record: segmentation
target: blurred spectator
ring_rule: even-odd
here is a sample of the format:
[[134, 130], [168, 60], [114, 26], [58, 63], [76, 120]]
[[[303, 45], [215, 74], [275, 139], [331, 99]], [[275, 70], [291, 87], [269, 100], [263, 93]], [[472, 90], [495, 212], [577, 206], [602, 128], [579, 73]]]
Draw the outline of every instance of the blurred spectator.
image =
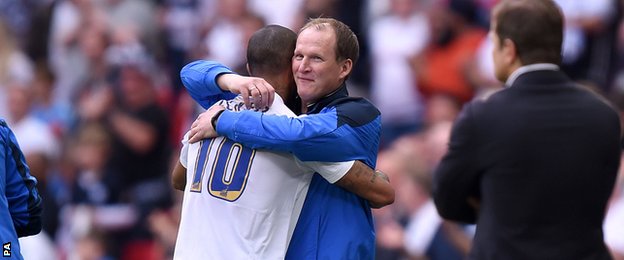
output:
[[175, 201], [174, 206], [166, 210], [159, 210], [152, 212], [148, 218], [150, 230], [154, 233], [157, 242], [159, 242], [164, 251], [166, 258], [170, 260], [173, 256], [178, 231], [178, 227], [180, 223], [181, 204], [183, 192], [176, 192]]
[[154, 1], [132, 0], [105, 0], [104, 10], [106, 11], [108, 25], [111, 31], [130, 30], [134, 32], [136, 38], [152, 55], [157, 56], [162, 55], [162, 47], [161, 43], [158, 39], [158, 35], [159, 31], [155, 9]]
[[297, 22], [296, 22], [294, 27], [296, 32], [306, 23], [308, 19], [313, 18], [325, 17], [328, 18], [336, 18], [338, 13], [337, 0], [304, 0], [299, 11]]
[[474, 94], [473, 82], [468, 81], [471, 77], [467, 75], [469, 66], [481, 42], [486, 36], [485, 30], [475, 24], [478, 9], [473, 0], [450, 0], [447, 7], [442, 4], [436, 5], [430, 13], [432, 32], [432, 43], [426, 51], [423, 60], [416, 60], [416, 69], [419, 73], [419, 88], [426, 97], [436, 94], [446, 94], [454, 97], [463, 103], [470, 100]]
[[447, 142], [451, 127], [451, 121], [439, 121], [419, 134], [402, 136], [387, 150], [379, 156], [377, 167], [389, 176], [396, 191], [395, 203], [381, 209], [374, 211], [376, 226], [378, 251], [376, 259], [438, 259], [442, 260], [453, 259], [463, 259], [470, 247], [472, 234], [464, 227], [452, 222], [443, 221], [437, 213], [430, 196], [432, 172], [445, 152]]
[[[78, 75], [80, 82], [78, 87], [83, 88], [86, 86], [91, 85], [105, 84], [110, 68], [109, 52], [114, 48], [111, 47], [112, 41], [109, 30], [95, 25], [85, 27], [78, 33], [77, 40], [78, 53], [75, 61], [85, 67], [80, 70], [75, 71]], [[71, 93], [71, 97], [75, 98], [76, 92]]]
[[[109, 256], [116, 257], [112, 259], [118, 259], [121, 254], [123, 249], [128, 246], [128, 238], [118, 236], [120, 231], [131, 227], [137, 220], [135, 210], [127, 205], [121, 204], [117, 205], [104, 206], [70, 205], [65, 206], [61, 212], [62, 218], [62, 225], [57, 239], [64, 259], [83, 259], [84, 255]], [[91, 250], [96, 250], [92, 252], [86, 252]]]
[[76, 73], [84, 69], [85, 65], [76, 61], [74, 57], [78, 51], [74, 51], [80, 25], [87, 20], [86, 16], [87, 10], [91, 8], [88, 0], [62, 0], [53, 6], [50, 28], [49, 51], [49, 64], [57, 80], [57, 85], [54, 98], [59, 102], [69, 104], [72, 95], [78, 87], [81, 73]]
[[36, 1], [12, 0], [4, 0], [0, 2], [0, 19], [4, 20], [7, 24], [10, 29], [12, 34], [17, 36], [17, 41], [19, 46], [23, 46], [25, 37], [30, 29], [31, 23], [31, 8], [30, 4]]
[[114, 259], [107, 254], [107, 239], [104, 233], [96, 230], [93, 230], [82, 236], [78, 239], [75, 251], [71, 252], [67, 258], [69, 260], [103, 260]]
[[82, 124], [77, 131], [77, 139], [70, 149], [75, 164], [78, 170], [77, 175], [72, 186], [72, 203], [76, 204], [99, 205], [104, 205], [118, 202], [119, 189], [120, 184], [115, 182], [120, 178], [117, 173], [110, 170], [107, 164], [110, 157], [111, 148], [110, 145], [111, 139], [110, 135], [103, 126], [94, 122]]
[[267, 24], [277, 24], [294, 30], [298, 30], [297, 12], [301, 9], [304, 0], [249, 0], [249, 7], [256, 13], [261, 16]]
[[28, 58], [20, 49], [16, 42], [14, 37], [5, 23], [0, 18], [0, 117], [7, 118], [8, 116], [7, 97], [8, 93], [7, 86], [10, 82], [15, 82], [19, 84], [26, 85], [30, 84], [33, 77], [33, 70], [31, 61]]
[[164, 0], [164, 6], [162, 7], [160, 21], [165, 38], [166, 57], [165, 61], [169, 69], [170, 77], [172, 81], [172, 86], [176, 93], [183, 89], [179, 74], [182, 67], [190, 60], [193, 49], [197, 46], [199, 41], [200, 29], [203, 25], [201, 20], [196, 17], [205, 15], [198, 11], [200, 4], [200, 0]]
[[55, 137], [59, 140], [61, 140], [67, 132], [74, 117], [72, 109], [69, 103], [61, 103], [54, 99], [53, 95], [55, 88], [55, 84], [56, 80], [54, 75], [45, 63], [41, 63], [37, 68], [35, 74], [35, 78], [32, 84], [33, 90], [33, 115], [38, 119], [46, 123], [51, 129]]
[[[411, 181], [408, 173], [406, 159], [397, 149], [389, 149], [379, 154], [377, 162], [377, 168], [387, 174], [396, 192], [394, 203], [383, 208], [373, 210], [376, 232], [376, 259], [401, 259], [405, 254], [404, 244], [405, 228], [409, 221], [409, 217], [412, 211], [418, 208], [429, 196], [420, 188], [417, 183]], [[414, 156], [412, 160], [413, 170], [417, 172], [426, 172], [425, 164], [421, 159], [422, 157]], [[413, 145], [408, 145], [411, 147], [418, 147]]]
[[461, 108], [461, 104], [459, 100], [455, 97], [450, 95], [444, 94], [437, 94], [429, 97], [426, 101], [425, 117], [425, 121], [426, 125], [430, 126], [442, 122], [450, 122], [454, 121], [458, 114]]
[[[203, 40], [203, 45], [206, 52], [205, 59], [212, 60], [216, 60], [229, 67], [241, 74], [246, 74], [246, 69], [244, 68], [245, 60], [245, 49], [249, 34], [249, 28], [244, 28], [249, 19], [257, 20], [258, 16], [250, 11], [246, 0], [218, 0], [218, 11], [216, 15], [214, 24]], [[265, 24], [261, 24], [257, 29]]]
[[617, 32], [621, 17], [621, 0], [598, 0], [594, 1], [572, 0], [557, 0], [556, 2], [561, 8], [565, 17], [565, 24], [563, 48], [563, 69], [574, 79], [580, 81], [587, 81], [592, 85], [601, 86], [601, 91], [609, 92], [614, 75], [617, 55], [613, 55], [617, 45]]
[[0, 18], [0, 86], [6, 84], [10, 81], [16, 81], [22, 84], [27, 84], [33, 79], [33, 66], [31, 61], [23, 52], [19, 46], [18, 46], [14, 36], [4, 22]]
[[32, 19], [31, 28], [27, 36], [25, 46], [25, 50], [35, 64], [47, 64], [49, 55], [48, 44], [50, 37], [50, 26], [52, 18], [52, 13], [54, 6], [58, 1], [50, 0], [34, 0], [37, 2], [36, 6], [32, 11], [33, 14]]
[[[160, 190], [164, 187], [169, 187], [166, 177], [169, 173], [168, 166], [169, 143], [167, 141], [169, 122], [167, 115], [157, 102], [155, 89], [152, 81], [150, 72], [144, 70], [149, 66], [142, 64], [138, 65], [125, 65], [120, 68], [119, 90], [116, 108], [110, 107], [107, 116], [107, 121], [113, 134], [112, 167], [120, 172], [120, 176], [123, 176], [123, 185], [131, 190], [133, 194], [126, 194], [127, 198], [137, 202], [145, 203], [153, 200], [166, 199], [161, 196], [167, 197], [167, 190]], [[143, 189], [154, 188], [162, 192], [148, 191]]]
[[44, 122], [34, 117], [32, 113], [32, 105], [33, 95], [31, 86], [25, 86], [16, 82], [8, 84], [7, 102], [9, 109], [9, 116], [7, 121], [12, 128], [28, 163], [33, 175], [38, 178], [44, 178], [45, 171], [47, 168], [47, 164], [41, 166], [32, 164], [36, 161], [30, 157], [37, 156], [43, 156], [46, 160], [37, 160], [42, 162], [56, 159], [59, 151], [58, 143], [51, 130]]
[[388, 145], [403, 134], [413, 133], [419, 130], [423, 123], [423, 102], [416, 85], [416, 78], [414, 74], [419, 72], [411, 69], [409, 60], [421, 54], [429, 39], [429, 26], [426, 16], [419, 6], [422, 0], [392, 0], [390, 12], [387, 16], [381, 17], [372, 21], [369, 34], [370, 40], [372, 63], [372, 79], [371, 94], [372, 100], [382, 113], [382, 135], [381, 142], [383, 147]]

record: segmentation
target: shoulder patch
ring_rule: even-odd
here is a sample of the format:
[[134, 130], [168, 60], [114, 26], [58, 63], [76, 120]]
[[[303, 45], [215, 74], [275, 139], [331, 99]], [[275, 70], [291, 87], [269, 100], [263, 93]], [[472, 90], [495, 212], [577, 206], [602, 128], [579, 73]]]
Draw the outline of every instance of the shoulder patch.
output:
[[367, 100], [363, 98], [345, 97], [337, 100], [328, 105], [328, 107], [335, 107], [338, 119], [338, 126], [342, 125], [347, 124], [353, 127], [361, 126], [369, 123], [374, 120], [380, 115], [380, 111], [371, 103]]

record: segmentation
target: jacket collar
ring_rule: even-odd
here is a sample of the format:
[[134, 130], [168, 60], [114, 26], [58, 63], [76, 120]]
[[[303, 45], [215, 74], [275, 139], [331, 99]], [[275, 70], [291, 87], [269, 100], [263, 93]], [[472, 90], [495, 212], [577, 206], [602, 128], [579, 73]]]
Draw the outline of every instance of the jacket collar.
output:
[[553, 71], [557, 71], [559, 70], [559, 66], [555, 64], [547, 63], [538, 63], [534, 64], [531, 64], [523, 66], [515, 70], [509, 77], [505, 83], [506, 86], [513, 86], [515, 81], [517, 80], [517, 78], [524, 74], [535, 71], [549, 70]]
[[327, 106], [331, 103], [336, 100], [344, 97], [348, 97], [348, 91], [345, 83], [343, 83], [339, 88], [322, 98], [317, 101], [317, 102], [307, 105], [307, 114], [315, 114], [320, 112], [323, 108]]
[[513, 88], [517, 86], [528, 85], [542, 85], [561, 84], [572, 80], [564, 73], [558, 70], [535, 70], [519, 75], [510, 87]]

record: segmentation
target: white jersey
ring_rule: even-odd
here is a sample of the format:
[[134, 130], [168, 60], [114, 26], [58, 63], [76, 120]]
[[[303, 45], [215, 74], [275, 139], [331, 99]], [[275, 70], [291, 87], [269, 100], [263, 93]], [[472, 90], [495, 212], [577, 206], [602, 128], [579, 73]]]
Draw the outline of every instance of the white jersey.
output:
[[[283, 259], [307, 192], [314, 171], [321, 173], [324, 177], [333, 182], [341, 178], [352, 167], [353, 161], [341, 163], [298, 162], [291, 154], [250, 149], [223, 137], [206, 140], [189, 145], [186, 135], [179, 161], [187, 168], [187, 179], [183, 200], [180, 225], [173, 259]], [[281, 98], [276, 94], [274, 103], [266, 113], [291, 116], [295, 116], [284, 104]], [[227, 102], [222, 101], [218, 103], [231, 110], [243, 109], [242, 99], [238, 98]]]

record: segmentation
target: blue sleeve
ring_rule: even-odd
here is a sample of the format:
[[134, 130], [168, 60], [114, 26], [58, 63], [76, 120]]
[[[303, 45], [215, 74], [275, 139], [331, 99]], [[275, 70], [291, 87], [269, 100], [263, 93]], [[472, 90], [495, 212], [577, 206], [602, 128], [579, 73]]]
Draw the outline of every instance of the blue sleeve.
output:
[[207, 109], [208, 108], [221, 99], [229, 100], [237, 96], [235, 94], [221, 90], [217, 84], [216, 80], [219, 75], [233, 73], [229, 68], [219, 63], [213, 61], [199, 60], [190, 63], [183, 67], [180, 72], [181, 80], [191, 97], [203, 107]]
[[13, 224], [17, 233], [18, 237], [33, 235], [39, 233], [42, 227], [41, 216], [42, 209], [41, 198], [36, 188], [37, 180], [31, 175], [28, 167], [26, 164], [25, 159], [18, 145], [15, 137], [4, 121], [0, 120], [0, 128], [2, 128], [2, 137], [6, 146], [4, 157], [6, 165], [6, 188], [5, 192]]
[[373, 115], [363, 122], [349, 122], [349, 118], [340, 113], [337, 107], [323, 109], [322, 113], [292, 118], [286, 116], [268, 115], [252, 111], [233, 112], [229, 111], [223, 112], [217, 122], [217, 133], [249, 147], [292, 153], [303, 161], [316, 161], [335, 162], [353, 160], [360, 160], [374, 168], [379, 141], [380, 128], [380, 118], [378, 113]]

